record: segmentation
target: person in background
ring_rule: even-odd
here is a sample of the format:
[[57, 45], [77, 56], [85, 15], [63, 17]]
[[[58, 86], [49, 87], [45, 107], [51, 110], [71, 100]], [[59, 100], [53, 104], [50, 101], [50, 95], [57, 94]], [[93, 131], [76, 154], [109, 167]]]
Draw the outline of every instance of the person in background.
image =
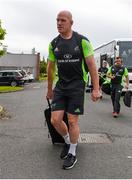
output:
[[107, 61], [103, 61], [102, 65], [103, 66], [98, 69], [99, 79], [99, 83], [101, 96], [100, 96], [102, 99], [102, 92], [101, 88], [102, 84], [106, 81], [106, 76], [108, 69], [108, 65]]
[[120, 57], [116, 57], [114, 63], [114, 65], [109, 68], [107, 74], [107, 78], [108, 76], [111, 80], [111, 97], [113, 108], [113, 117], [115, 117], [115, 118], [119, 116], [120, 110], [120, 99], [122, 92], [124, 81], [125, 78], [125, 88], [128, 89], [129, 85], [128, 71], [126, 67], [124, 66], [123, 66], [122, 62], [122, 58]]
[[[94, 53], [93, 48], [90, 42], [83, 37], [81, 43], [85, 59], [82, 58], [78, 43], [76, 39], [77, 34], [72, 29], [73, 21], [71, 12], [65, 10], [58, 13], [57, 18], [57, 27], [59, 34], [55, 42], [57, 47], [53, 48], [52, 41], [49, 45], [49, 50], [47, 70], [48, 78], [48, 84], [47, 97], [52, 100], [52, 106], [51, 121], [56, 130], [61, 134], [64, 139], [65, 143], [62, 151], [60, 155], [61, 159], [64, 159], [63, 169], [71, 169], [75, 165], [77, 161], [76, 154], [76, 149], [79, 136], [79, 128], [78, 123], [79, 115], [83, 114], [84, 108], [84, 98], [86, 81], [86, 74], [84, 70], [84, 60], [85, 60], [87, 65], [89, 69], [89, 73], [90, 73], [93, 85], [93, 90], [91, 96], [93, 101], [97, 101], [100, 97], [99, 88], [99, 80], [97, 71], [94, 59]], [[58, 80], [56, 83], [55, 88], [53, 88], [53, 83], [55, 71], [55, 65], [57, 65], [58, 75]], [[69, 132], [66, 125], [63, 120], [64, 111], [67, 113], [69, 126]]]

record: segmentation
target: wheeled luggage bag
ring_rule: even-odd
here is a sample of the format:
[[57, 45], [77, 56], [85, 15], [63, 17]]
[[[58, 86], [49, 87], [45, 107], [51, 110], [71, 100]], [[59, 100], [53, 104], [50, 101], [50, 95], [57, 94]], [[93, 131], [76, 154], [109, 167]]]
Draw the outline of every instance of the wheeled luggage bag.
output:
[[123, 100], [124, 104], [126, 105], [124, 106], [131, 107], [131, 96], [132, 92], [128, 90], [127, 90], [124, 95]]
[[[48, 108], [44, 110], [45, 121], [47, 125], [51, 139], [53, 144], [58, 143], [64, 143], [64, 139], [63, 138], [56, 130], [51, 123], [51, 105], [49, 100], [47, 97], [48, 107]], [[67, 115], [65, 112], [64, 115], [63, 119], [69, 129], [68, 123], [68, 120]]]

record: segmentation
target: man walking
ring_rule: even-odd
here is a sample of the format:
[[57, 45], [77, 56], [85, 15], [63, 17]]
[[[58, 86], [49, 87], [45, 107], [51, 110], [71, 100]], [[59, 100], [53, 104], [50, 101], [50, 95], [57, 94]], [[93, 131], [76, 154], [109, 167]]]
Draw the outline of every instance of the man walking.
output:
[[99, 78], [99, 83], [100, 89], [101, 97], [102, 99], [102, 92], [101, 88], [102, 84], [106, 81], [106, 76], [108, 69], [107, 65], [108, 65], [107, 61], [103, 61], [102, 64], [102, 68], [101, 66], [98, 70]]
[[125, 88], [129, 89], [128, 88], [129, 84], [128, 72], [127, 68], [123, 66], [121, 57], [116, 57], [115, 62], [114, 60], [114, 65], [110, 67], [107, 73], [107, 78], [108, 76], [111, 80], [111, 96], [113, 108], [113, 117], [117, 118], [120, 112], [120, 99], [122, 92], [124, 82], [125, 80]]
[[[53, 125], [56, 129], [64, 138], [65, 144], [60, 156], [64, 160], [63, 169], [71, 169], [75, 164], [77, 162], [76, 153], [77, 142], [79, 137], [79, 132], [78, 119], [80, 114], [83, 114], [84, 108], [84, 98], [85, 86], [87, 79], [87, 72], [85, 71], [84, 62], [85, 61], [89, 69], [89, 73], [90, 73], [93, 85], [93, 89], [91, 97], [93, 101], [97, 101], [99, 98], [99, 80], [98, 75], [95, 64], [93, 54], [94, 54], [92, 46], [90, 42], [84, 37], [75, 32], [71, 28], [73, 24], [72, 15], [69, 11], [61, 11], [57, 16], [57, 27], [59, 34], [49, 45], [49, 52], [47, 69], [48, 79], [48, 86], [47, 97], [52, 100], [52, 108], [51, 121]], [[53, 83], [55, 71], [56, 67], [54, 66], [57, 65], [58, 76], [58, 80], [56, 84], [53, 90]], [[67, 113], [69, 126], [69, 132], [66, 125], [63, 120], [64, 111]], [[81, 42], [82, 52], [79, 46], [79, 41], [77, 40], [81, 37], [82, 38]]]

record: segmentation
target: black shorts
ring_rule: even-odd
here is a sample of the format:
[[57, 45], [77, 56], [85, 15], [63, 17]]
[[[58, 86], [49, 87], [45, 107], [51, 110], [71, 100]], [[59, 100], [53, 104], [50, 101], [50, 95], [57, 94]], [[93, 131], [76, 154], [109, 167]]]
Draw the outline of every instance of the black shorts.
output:
[[79, 89], [73, 90], [75, 91], [67, 90], [62, 90], [58, 88], [55, 88], [54, 91], [54, 99], [53, 97], [51, 108], [52, 106], [52, 111], [63, 110], [68, 113], [78, 115], [83, 114], [84, 110], [84, 96], [85, 88]]

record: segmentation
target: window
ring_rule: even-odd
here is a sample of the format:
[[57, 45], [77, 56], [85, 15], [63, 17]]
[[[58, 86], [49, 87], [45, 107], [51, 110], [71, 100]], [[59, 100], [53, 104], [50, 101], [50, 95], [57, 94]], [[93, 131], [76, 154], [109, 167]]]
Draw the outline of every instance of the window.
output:
[[13, 76], [13, 72], [7, 72], [7, 75], [8, 77]]
[[7, 72], [3, 72], [3, 75], [1, 76], [7, 76]]
[[130, 41], [120, 41], [119, 43], [118, 41], [119, 49], [119, 57], [120, 55], [123, 59], [123, 64], [126, 65], [127, 68], [130, 69], [132, 68], [132, 42]]
[[1, 71], [0, 73], [0, 77], [2, 77], [3, 73]]

